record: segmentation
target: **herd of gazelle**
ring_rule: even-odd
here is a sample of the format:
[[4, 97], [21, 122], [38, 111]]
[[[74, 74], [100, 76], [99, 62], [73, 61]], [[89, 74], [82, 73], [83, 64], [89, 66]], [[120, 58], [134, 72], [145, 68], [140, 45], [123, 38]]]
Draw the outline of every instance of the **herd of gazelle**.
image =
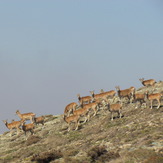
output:
[[[77, 103], [73, 102], [69, 104], [65, 107], [64, 113], [64, 117], [63, 119], [68, 123], [69, 127], [68, 126], [68, 131], [70, 130], [70, 126], [71, 122], [76, 124], [75, 130], [78, 130], [78, 127], [80, 123], [80, 117], [85, 117], [84, 123], [90, 120], [90, 112], [94, 111], [93, 112], [93, 116], [95, 116], [96, 115], [98, 110], [101, 106], [105, 106], [111, 113], [111, 120], [113, 120], [113, 112], [117, 112], [120, 118], [122, 117], [122, 112], [121, 114], [123, 104], [122, 99], [127, 97], [130, 102], [140, 102], [141, 105], [146, 102], [147, 98], [150, 102], [151, 110], [153, 107], [153, 100], [157, 100], [158, 104], [157, 109], [160, 107], [161, 103], [161, 98], [163, 95], [162, 93], [155, 93], [149, 94], [148, 90], [144, 93], [135, 93], [136, 91], [134, 87], [129, 88], [121, 91], [119, 86], [114, 87], [116, 88], [117, 92], [115, 91], [113, 90], [105, 92], [101, 89], [101, 91], [99, 94], [95, 94], [94, 91], [90, 91], [91, 96], [87, 96], [81, 97], [80, 94], [77, 95], [79, 103], [79, 106]], [[19, 117], [21, 121], [14, 121], [14, 120], [10, 123], [7, 122], [7, 120], [3, 120], [6, 126], [10, 131], [10, 137], [12, 134], [13, 129], [17, 129], [17, 134], [21, 131], [20, 126], [24, 132], [25, 136], [27, 131], [30, 131], [32, 135], [34, 132], [35, 125], [39, 124], [40, 122], [43, 126], [44, 124], [44, 116], [38, 117], [33, 113], [32, 112], [28, 113], [21, 114], [19, 110], [17, 110], [16, 113]], [[154, 87], [155, 83], [156, 83], [154, 79], [146, 80], [145, 81], [144, 78], [140, 79], [139, 79], [143, 85], [147, 87], [150, 86]], [[116, 95], [116, 92], [118, 96], [120, 101], [121, 102], [113, 103], [109, 102], [109, 99], [112, 99], [113, 102]], [[28, 124], [25, 124], [26, 120], [30, 120], [32, 122]]]
[[[97, 115], [98, 108], [100, 108], [100, 106], [106, 107], [111, 113], [111, 119], [113, 122], [113, 112], [117, 112], [120, 118], [122, 117], [122, 112], [121, 114], [123, 104], [122, 101], [123, 98], [128, 98], [129, 102], [132, 103], [140, 102], [141, 106], [144, 102], [146, 105], [146, 99], [151, 102], [150, 103], [151, 110], [153, 107], [153, 101], [157, 99], [158, 104], [157, 109], [160, 107], [161, 103], [161, 98], [163, 95], [162, 93], [153, 93], [149, 94], [149, 90], [144, 93], [136, 93], [136, 91], [135, 87], [131, 87], [127, 89], [123, 90], [121, 90], [119, 86], [116, 86], [116, 91], [112, 90], [107, 92], [104, 92], [102, 88], [99, 94], [95, 94], [94, 91], [90, 91], [91, 96], [87, 96], [81, 97], [80, 94], [77, 95], [79, 103], [79, 106], [77, 103], [73, 102], [69, 104], [65, 107], [64, 114], [64, 121], [68, 123], [68, 130], [69, 132], [71, 123], [75, 123], [75, 130], [78, 130], [78, 127], [80, 123], [80, 117], [84, 116], [85, 118], [84, 123], [90, 119], [90, 112], [92, 111], [94, 112], [93, 116]], [[144, 78], [138, 80], [142, 81], [141, 82], [145, 87], [149, 87], [149, 86], [154, 88], [154, 86], [156, 82], [154, 79], [144, 80]], [[116, 92], [120, 102], [114, 103], [109, 102], [109, 99], [112, 99], [113, 102], [116, 95]]]
[[[35, 125], [40, 124], [44, 125], [44, 118], [45, 120], [44, 116], [36, 117], [37, 116], [33, 113], [32, 112], [28, 113], [21, 114], [19, 110], [17, 110], [16, 113], [19, 116], [20, 120], [20, 121], [11, 120], [13, 121], [10, 123], [7, 122], [7, 120], [3, 120], [3, 121], [8, 129], [10, 130], [10, 136], [12, 136], [12, 131], [15, 131], [12, 129], [16, 129], [17, 131], [17, 135], [18, 135], [21, 129], [22, 126], [22, 129], [25, 135], [27, 134], [25, 133], [29, 131], [33, 136], [34, 132]], [[31, 123], [27, 124], [25, 124], [26, 122], [26, 120], [30, 120]]]

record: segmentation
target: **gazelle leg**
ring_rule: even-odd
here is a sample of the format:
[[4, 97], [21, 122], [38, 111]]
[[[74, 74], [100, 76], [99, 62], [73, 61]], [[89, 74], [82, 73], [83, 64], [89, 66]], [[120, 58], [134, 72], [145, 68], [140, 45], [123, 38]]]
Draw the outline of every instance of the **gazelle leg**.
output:
[[86, 123], [87, 119], [88, 120], [87, 116], [85, 116], [85, 119], [83, 123]]
[[113, 121], [113, 113], [111, 111], [111, 121]]
[[94, 115], [93, 115], [94, 117], [97, 113], [97, 109], [94, 110]]
[[69, 123], [68, 132], [70, 131], [70, 125]]
[[121, 111], [119, 111], [119, 115], [121, 119], [122, 116]]
[[160, 106], [160, 100], [158, 100], [158, 105], [157, 110]]
[[90, 119], [90, 115], [88, 113], [87, 120], [88, 122]]
[[11, 129], [10, 134], [10, 138], [12, 135], [13, 131]]
[[75, 130], [79, 130], [78, 129], [79, 122], [76, 122], [76, 126]]
[[138, 102], [136, 102], [135, 110], [136, 109], [138, 108]]
[[35, 134], [33, 128], [31, 131], [31, 135], [34, 135]]
[[153, 107], [152, 103], [153, 104], [151, 99], [151, 110]]
[[20, 128], [17, 128], [17, 136], [20, 132]]

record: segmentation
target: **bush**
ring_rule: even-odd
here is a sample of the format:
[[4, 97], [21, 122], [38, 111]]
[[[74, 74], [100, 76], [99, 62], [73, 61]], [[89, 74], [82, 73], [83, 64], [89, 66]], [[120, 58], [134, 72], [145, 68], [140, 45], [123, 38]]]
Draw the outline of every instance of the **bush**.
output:
[[89, 151], [88, 152], [87, 154], [90, 158], [91, 156], [91, 162], [96, 162], [94, 161], [102, 162], [109, 161], [113, 159], [115, 159], [121, 156], [118, 154], [120, 153], [110, 152], [107, 151], [105, 146], [96, 146], [94, 147]]
[[40, 141], [41, 138], [37, 136], [31, 136], [27, 139], [26, 144], [27, 145], [29, 145], [27, 146], [37, 143], [39, 141]]
[[31, 161], [35, 161], [39, 163], [49, 163], [49, 162], [54, 160], [57, 159], [61, 158], [63, 156], [61, 152], [62, 151], [53, 150], [52, 151], [40, 153], [41, 154], [37, 154], [32, 157]]

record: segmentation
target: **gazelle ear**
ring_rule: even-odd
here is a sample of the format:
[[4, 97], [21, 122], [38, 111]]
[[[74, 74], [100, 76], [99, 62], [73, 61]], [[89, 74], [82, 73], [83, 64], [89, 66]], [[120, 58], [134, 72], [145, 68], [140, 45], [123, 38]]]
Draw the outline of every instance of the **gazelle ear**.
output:
[[5, 123], [7, 123], [7, 120], [1, 120]]

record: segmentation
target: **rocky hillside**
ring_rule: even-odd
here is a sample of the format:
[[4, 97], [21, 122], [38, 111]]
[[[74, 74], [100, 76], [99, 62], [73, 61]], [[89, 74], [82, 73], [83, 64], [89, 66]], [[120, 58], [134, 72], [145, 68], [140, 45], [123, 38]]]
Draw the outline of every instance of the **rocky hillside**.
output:
[[[23, 132], [18, 135], [9, 136], [9, 132], [6, 132], [2, 135], [0, 135], [0, 163], [7, 163], [11, 162], [16, 163], [22, 163], [35, 162], [44, 163], [48, 162], [63, 163], [89, 163], [94, 162], [101, 163], [105, 162], [114, 163], [163, 163], [163, 107], [150, 109], [149, 106], [135, 108], [136, 104], [134, 103], [123, 105], [123, 116], [121, 119], [115, 116], [113, 121], [110, 120], [110, 112], [100, 107], [100, 109], [95, 117], [91, 117], [90, 121], [80, 125], [79, 130], [75, 131], [73, 129], [73, 124], [71, 132], [67, 132], [68, 125], [63, 121], [62, 115], [46, 115], [46, 121], [44, 126], [38, 125], [35, 129], [35, 136], [30, 136], [29, 132], [27, 140]], [[157, 82], [154, 92], [163, 92], [163, 82]], [[137, 90], [139, 92], [143, 92], [147, 89], [143, 87]], [[151, 88], [146, 88], [151, 92]], [[154, 105], [157, 105], [157, 101]]]

